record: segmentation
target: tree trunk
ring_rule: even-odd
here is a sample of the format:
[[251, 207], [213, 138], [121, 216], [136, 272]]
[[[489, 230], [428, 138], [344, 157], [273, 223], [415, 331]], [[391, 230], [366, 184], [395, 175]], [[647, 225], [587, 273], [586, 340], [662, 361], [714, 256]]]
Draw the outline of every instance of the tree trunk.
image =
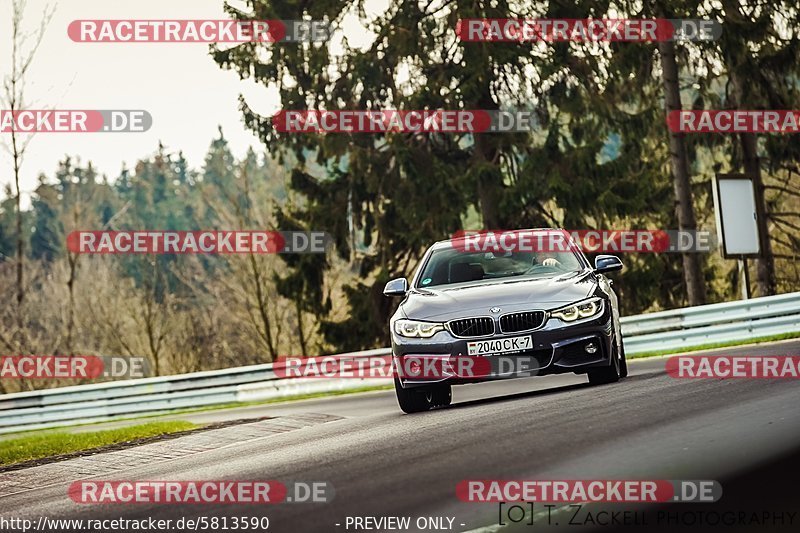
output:
[[298, 323], [298, 338], [301, 349], [301, 357], [307, 357], [307, 341], [303, 324], [303, 312], [301, 307], [299, 298], [295, 298], [295, 310]]
[[262, 338], [267, 347], [269, 354], [269, 358], [267, 362], [273, 362], [277, 360], [278, 355], [272, 333], [272, 326], [267, 301], [267, 297], [262, 286], [262, 274], [255, 258], [254, 254], [249, 254], [248, 258], [252, 280], [255, 290], [256, 303], [261, 321], [262, 331]]
[[[509, 229], [503, 226], [498, 210], [503, 185], [501, 179], [496, 179], [499, 173], [491, 172], [487, 170], [479, 173], [477, 191], [484, 228], [496, 230]], [[475, 134], [475, 141], [476, 165], [491, 165], [496, 150], [488, 143], [492, 141], [486, 138], [486, 134]]]
[[75, 299], [74, 288], [77, 275], [78, 255], [73, 253], [67, 252], [67, 258], [69, 269], [69, 277], [67, 283], [69, 299], [66, 347], [67, 353], [71, 356], [75, 355], [74, 352], [73, 341], [75, 326]]
[[[16, 254], [17, 258], [16, 269], [16, 274], [17, 292], [16, 296], [18, 311], [17, 310], [19, 320], [21, 321], [23, 316], [22, 307], [25, 295], [24, 282], [24, 250], [23, 217], [21, 209], [21, 188], [20, 181], [22, 153], [18, 143], [16, 128], [14, 127], [11, 132], [12, 148], [13, 168], [15, 184], [16, 232]], [[11, 106], [11, 111], [12, 115], [18, 111], [15, 99], [12, 99]], [[19, 327], [25, 326], [20, 322]], [[16, 87], [12, 90], [16, 91]]]
[[[12, 5], [11, 30], [11, 61], [10, 74], [4, 81], [3, 104], [9, 106], [12, 117], [25, 106], [24, 90], [27, 71], [31, 64], [53, 13], [48, 6], [44, 10], [38, 31], [27, 34], [21, 29], [24, 16], [25, 2], [21, 0], [13, 0]], [[15, 201], [16, 211], [16, 247], [17, 319], [21, 340], [20, 345], [23, 350], [28, 343], [27, 329], [24, 320], [23, 306], [25, 295], [24, 273], [25, 267], [23, 224], [23, 217], [21, 209], [21, 196], [20, 175], [24, 154], [30, 139], [22, 140], [18, 138], [16, 120], [11, 130], [11, 146], [16, 197]], [[22, 47], [26, 43], [30, 49], [23, 54]]]
[[759, 296], [766, 296], [776, 294], [777, 286], [775, 273], [774, 258], [768, 231], [764, 191], [765, 189], [761, 175], [760, 163], [757, 153], [757, 139], [754, 133], [740, 133], [743, 156], [743, 165], [745, 172], [753, 181], [757, 215], [756, 222], [759, 236], [760, 256], [757, 260], [757, 284]]
[[[757, 149], [757, 134], [744, 132], [739, 134], [742, 151], [742, 163], [745, 174], [751, 178], [753, 182], [757, 214], [757, 227], [759, 235], [760, 256], [757, 260], [757, 284], [759, 296], [775, 295], [777, 288], [774, 261], [774, 257], [768, 231], [767, 214], [763, 183]], [[732, 41], [737, 47], [728, 46], [723, 52], [730, 78], [734, 100], [733, 105], [738, 109], [748, 109], [761, 108], [745, 98], [745, 88], [748, 83], [743, 74], [752, 63], [749, 50], [737, 41]], [[737, 3], [730, 0], [724, 0], [725, 22], [729, 27], [733, 27], [744, 18]]]
[[[679, 231], [696, 231], [696, 220], [692, 198], [688, 156], [683, 133], [669, 131], [670, 155]], [[664, 88], [666, 112], [682, 110], [677, 63], [675, 55], [675, 46], [673, 42], [663, 41], [658, 44], [662, 65], [662, 80]], [[682, 258], [684, 282], [689, 306], [701, 305], [705, 303], [705, 287], [700, 254], [695, 253], [683, 253]]]
[[[502, 216], [499, 212], [499, 207], [502, 196], [504, 185], [498, 162], [498, 151], [496, 145], [497, 141], [492, 134], [485, 134], [477, 133], [473, 135], [474, 143], [473, 164], [481, 167], [478, 173], [477, 194], [484, 229], [511, 229], [503, 226], [507, 223], [508, 217]], [[482, 73], [477, 81], [478, 88], [473, 95], [474, 101], [465, 102], [467, 109], [496, 110], [500, 108], [492, 96], [489, 73], [491, 69], [479, 46], [467, 47], [464, 58], [468, 71]]]

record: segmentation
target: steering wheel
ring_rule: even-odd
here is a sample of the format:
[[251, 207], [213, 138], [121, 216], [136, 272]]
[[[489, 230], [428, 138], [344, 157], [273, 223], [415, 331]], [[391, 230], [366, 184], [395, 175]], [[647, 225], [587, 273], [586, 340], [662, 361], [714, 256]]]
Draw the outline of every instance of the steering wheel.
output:
[[556, 266], [545, 265], [539, 264], [535, 264], [528, 269], [525, 273], [527, 274], [532, 273], [548, 271], [557, 272], [563, 270]]

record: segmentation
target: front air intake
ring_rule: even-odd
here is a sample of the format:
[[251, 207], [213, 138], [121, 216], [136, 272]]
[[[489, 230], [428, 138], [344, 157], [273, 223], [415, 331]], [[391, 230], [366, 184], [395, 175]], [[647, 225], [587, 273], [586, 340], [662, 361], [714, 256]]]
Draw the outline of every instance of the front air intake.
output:
[[528, 311], [503, 315], [500, 319], [500, 328], [503, 333], [521, 332], [536, 329], [542, 326], [545, 320], [545, 311]]
[[481, 337], [493, 335], [495, 331], [494, 320], [489, 317], [478, 317], [476, 318], [469, 318], [450, 321], [448, 324], [450, 330], [456, 337]]

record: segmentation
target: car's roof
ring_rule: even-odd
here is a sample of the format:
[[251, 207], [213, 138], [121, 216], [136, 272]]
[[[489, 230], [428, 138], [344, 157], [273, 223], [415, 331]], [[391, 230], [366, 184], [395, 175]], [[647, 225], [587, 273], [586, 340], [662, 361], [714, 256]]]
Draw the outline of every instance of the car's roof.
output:
[[534, 228], [505, 230], [466, 230], [461, 232], [454, 237], [446, 240], [438, 241], [431, 246], [431, 248], [436, 249], [451, 247], [453, 243], [475, 234], [484, 234], [493, 233], [497, 234], [504, 233], [540, 232], [561, 232], [566, 231], [562, 228], [543, 227], [545, 228]]

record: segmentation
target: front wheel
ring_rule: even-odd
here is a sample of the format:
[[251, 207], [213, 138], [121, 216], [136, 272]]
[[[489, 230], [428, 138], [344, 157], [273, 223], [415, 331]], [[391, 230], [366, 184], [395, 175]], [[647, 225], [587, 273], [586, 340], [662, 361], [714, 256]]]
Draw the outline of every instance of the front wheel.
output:
[[444, 384], [415, 388], [404, 389], [400, 384], [399, 379], [395, 377], [394, 382], [398, 403], [402, 411], [409, 414], [426, 411], [434, 407], [450, 405], [452, 398], [452, 387], [448, 384]]
[[624, 348], [624, 343], [622, 337], [620, 340], [620, 378], [624, 378], [628, 376], [628, 367], [625, 353]]
[[[612, 360], [610, 366], [596, 369], [591, 369], [587, 372], [589, 383], [592, 385], [599, 385], [617, 382], [622, 376], [622, 366], [621, 357], [616, 343], [612, 343]], [[625, 363], [625, 372], [627, 375], [627, 366]]]

